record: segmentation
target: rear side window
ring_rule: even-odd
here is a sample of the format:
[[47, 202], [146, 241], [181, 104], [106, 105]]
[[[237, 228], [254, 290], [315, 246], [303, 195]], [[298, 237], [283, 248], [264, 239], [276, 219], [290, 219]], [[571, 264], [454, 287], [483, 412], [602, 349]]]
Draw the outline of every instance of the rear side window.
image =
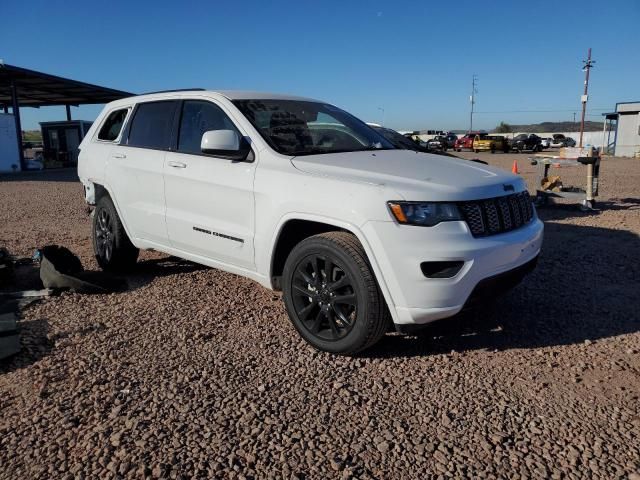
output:
[[128, 139], [128, 146], [142, 147], [165, 150], [169, 147], [171, 140], [171, 131], [175, 109], [177, 101], [161, 101], [138, 104], [131, 126]]
[[113, 141], [117, 139], [123, 126], [128, 110], [129, 109], [120, 109], [122, 110], [117, 110], [110, 113], [99, 132], [98, 137], [100, 140]]
[[184, 153], [201, 154], [201, 142], [202, 136], [206, 131], [215, 130], [232, 130], [239, 134], [233, 123], [220, 107], [208, 101], [186, 100], [183, 105], [180, 123], [178, 142], [178, 151]]

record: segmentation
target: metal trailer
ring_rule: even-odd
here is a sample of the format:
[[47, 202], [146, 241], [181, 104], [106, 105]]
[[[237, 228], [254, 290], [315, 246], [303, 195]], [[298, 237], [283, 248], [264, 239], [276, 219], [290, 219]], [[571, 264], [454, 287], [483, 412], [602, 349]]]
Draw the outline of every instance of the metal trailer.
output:
[[[550, 198], [561, 198], [573, 200], [580, 203], [583, 210], [594, 210], [595, 204], [595, 199], [598, 195], [598, 189], [600, 165], [600, 156], [597, 150], [589, 148], [565, 148], [561, 149], [560, 155], [555, 156], [540, 154], [530, 157], [532, 164], [538, 165], [538, 181], [535, 202], [537, 206], [548, 205]], [[557, 191], [549, 189], [542, 190], [543, 179], [548, 178], [550, 167], [582, 167], [586, 165], [586, 187], [572, 186], [563, 186]]]

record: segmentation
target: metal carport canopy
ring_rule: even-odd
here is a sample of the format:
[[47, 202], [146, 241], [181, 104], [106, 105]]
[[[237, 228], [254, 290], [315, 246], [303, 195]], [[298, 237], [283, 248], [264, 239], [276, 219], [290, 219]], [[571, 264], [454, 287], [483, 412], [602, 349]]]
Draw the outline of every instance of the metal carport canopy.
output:
[[24, 169], [24, 157], [22, 149], [22, 137], [19, 107], [66, 106], [67, 120], [71, 120], [70, 106], [75, 106], [83, 104], [102, 104], [134, 95], [131, 93], [99, 86], [10, 65], [3, 63], [0, 59], [0, 106], [4, 107], [5, 114], [10, 106], [14, 115], [21, 169]]
[[14, 86], [17, 92], [18, 105], [34, 107], [64, 105], [97, 104], [102, 104], [133, 95], [132, 93], [117, 90], [64, 78], [14, 66], [0, 63], [0, 105], [13, 106], [12, 86]]

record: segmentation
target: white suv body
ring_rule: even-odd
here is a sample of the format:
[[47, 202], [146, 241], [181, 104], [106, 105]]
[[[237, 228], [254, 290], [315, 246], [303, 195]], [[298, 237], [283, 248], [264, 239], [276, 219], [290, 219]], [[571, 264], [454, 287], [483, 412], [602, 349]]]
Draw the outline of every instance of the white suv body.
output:
[[[493, 281], [516, 282], [535, 262], [541, 247], [544, 228], [528, 198], [524, 179], [499, 169], [473, 162], [436, 155], [391, 148], [374, 137], [365, 124], [330, 105], [310, 99], [252, 92], [220, 92], [193, 90], [151, 94], [119, 100], [106, 105], [81, 144], [78, 169], [88, 203], [95, 206], [104, 195], [110, 197], [127, 239], [138, 249], [153, 249], [250, 278], [268, 288], [288, 291], [284, 280], [289, 254], [307, 238], [338, 230], [344, 237], [330, 237], [328, 243], [354, 235], [362, 249], [393, 322], [399, 331], [454, 315], [462, 309], [477, 289]], [[335, 275], [329, 262], [330, 280], [321, 268], [308, 267], [309, 304], [304, 295], [287, 305], [290, 316], [297, 300], [300, 310], [318, 308], [318, 319], [332, 306], [331, 291], [322, 298], [321, 286], [348, 273], [347, 264]], [[368, 332], [355, 343], [341, 341], [342, 330], [322, 319], [308, 330], [325, 329], [336, 337], [332, 344], [328, 333], [317, 341], [294, 321], [297, 330], [318, 349], [348, 354], [369, 346], [382, 335]], [[368, 308], [358, 300], [352, 307], [343, 305], [325, 316], [351, 314], [339, 327], [358, 320], [358, 314]], [[98, 218], [94, 223], [94, 244], [97, 256], [106, 239], [114, 237]], [[347, 151], [336, 147], [366, 137], [371, 144]], [[414, 224], [441, 210], [445, 218], [433, 225]], [[310, 146], [301, 154], [286, 154], [300, 142]], [[245, 159], [225, 154], [245, 147]], [[346, 247], [334, 257], [338, 265], [345, 262]], [[195, 151], [196, 142], [203, 150], [207, 141], [216, 146], [214, 150]], [[203, 111], [217, 111], [215, 120], [206, 120]], [[290, 111], [281, 112], [278, 105], [290, 105]], [[363, 290], [354, 282], [353, 295]], [[101, 266], [110, 267], [103, 254]], [[291, 276], [289, 290], [296, 282]]]

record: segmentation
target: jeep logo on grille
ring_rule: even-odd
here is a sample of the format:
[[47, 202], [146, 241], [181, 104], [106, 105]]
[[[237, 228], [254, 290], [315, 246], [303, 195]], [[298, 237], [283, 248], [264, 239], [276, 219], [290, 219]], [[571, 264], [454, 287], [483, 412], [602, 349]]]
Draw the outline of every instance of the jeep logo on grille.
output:
[[503, 184], [503, 188], [505, 192], [511, 191], [515, 191], [513, 185], [509, 184]]

